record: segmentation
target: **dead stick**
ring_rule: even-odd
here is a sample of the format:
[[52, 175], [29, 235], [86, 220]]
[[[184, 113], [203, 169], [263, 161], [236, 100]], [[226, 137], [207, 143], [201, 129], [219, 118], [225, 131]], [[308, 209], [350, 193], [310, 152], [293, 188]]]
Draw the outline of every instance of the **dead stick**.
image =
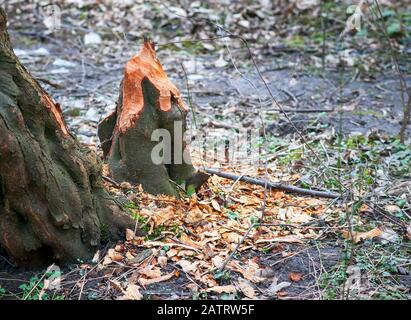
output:
[[267, 188], [280, 190], [292, 193], [307, 195], [318, 197], [329, 198], [335, 199], [340, 197], [342, 195], [328, 191], [322, 191], [318, 190], [306, 189], [290, 185], [287, 185], [279, 183], [266, 182], [266, 181], [245, 176], [239, 176], [234, 174], [221, 172], [214, 169], [206, 168], [204, 169], [207, 173], [216, 175], [226, 179], [235, 180], [233, 181], [239, 180], [251, 184], [262, 186], [267, 186]]

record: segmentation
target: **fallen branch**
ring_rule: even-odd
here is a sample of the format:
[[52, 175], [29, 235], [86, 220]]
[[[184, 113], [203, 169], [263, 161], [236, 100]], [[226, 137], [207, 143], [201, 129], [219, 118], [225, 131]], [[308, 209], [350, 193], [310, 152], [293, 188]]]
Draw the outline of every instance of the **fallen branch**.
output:
[[290, 185], [287, 185], [279, 183], [274, 183], [266, 181], [245, 176], [239, 176], [234, 174], [221, 172], [214, 169], [206, 168], [204, 169], [207, 173], [216, 175], [226, 179], [235, 180], [233, 181], [239, 180], [251, 184], [262, 186], [267, 186], [267, 188], [272, 189], [280, 190], [288, 192], [293, 193], [312, 196], [318, 197], [329, 198], [335, 199], [340, 197], [340, 194], [335, 193], [328, 191], [322, 191], [318, 190], [306, 189]]

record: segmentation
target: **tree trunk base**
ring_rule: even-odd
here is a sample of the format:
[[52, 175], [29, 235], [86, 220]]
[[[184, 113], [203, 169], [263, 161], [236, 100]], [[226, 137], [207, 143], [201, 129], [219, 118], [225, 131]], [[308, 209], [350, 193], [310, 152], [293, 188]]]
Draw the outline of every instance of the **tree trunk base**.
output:
[[60, 109], [20, 63], [12, 51], [6, 27], [6, 15], [0, 7], [0, 245], [17, 263], [34, 265], [47, 264], [53, 261], [61, 263], [70, 262], [91, 257], [104, 240], [117, 239], [123, 235], [126, 227], [134, 228], [134, 221], [119, 208], [104, 189], [102, 184], [100, 164], [95, 153], [81, 146], [69, 133], [64, 122]]
[[[141, 184], [145, 191], [154, 194], [164, 194], [179, 197], [179, 191], [176, 185], [192, 185], [197, 189], [209, 178], [206, 173], [199, 172], [193, 167], [184, 138], [186, 126], [186, 118], [188, 110], [180, 97], [179, 91], [169, 80], [156, 56], [153, 42], [145, 40], [142, 51], [127, 63], [121, 85], [117, 109], [99, 124], [98, 133], [106, 160], [107, 158], [112, 178], [118, 181], [126, 181]], [[160, 136], [157, 140], [154, 133], [161, 129], [163, 148], [159, 144]], [[160, 153], [156, 151], [162, 151], [162, 161], [155, 160], [156, 155]]]

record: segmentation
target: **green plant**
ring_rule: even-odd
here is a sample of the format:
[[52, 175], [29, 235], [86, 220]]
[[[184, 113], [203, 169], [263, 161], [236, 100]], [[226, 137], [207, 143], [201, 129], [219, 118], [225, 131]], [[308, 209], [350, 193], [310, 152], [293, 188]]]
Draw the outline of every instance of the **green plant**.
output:
[[0, 299], [2, 299], [6, 294], [6, 290], [2, 287], [0, 285]]
[[64, 300], [64, 295], [59, 295], [55, 292], [50, 292], [49, 290], [45, 290], [44, 287], [45, 280], [52, 280], [59, 276], [60, 276], [60, 272], [55, 270], [49, 271], [42, 274], [31, 277], [28, 283], [23, 284], [18, 287], [22, 290], [21, 294], [22, 300]]

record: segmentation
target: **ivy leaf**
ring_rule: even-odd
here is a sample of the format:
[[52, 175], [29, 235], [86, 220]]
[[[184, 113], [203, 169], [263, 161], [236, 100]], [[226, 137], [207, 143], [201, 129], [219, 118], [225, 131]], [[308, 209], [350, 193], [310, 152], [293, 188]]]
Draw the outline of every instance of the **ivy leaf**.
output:
[[399, 21], [393, 21], [387, 28], [387, 33], [391, 36], [395, 35], [396, 34], [401, 33], [401, 25]]
[[189, 197], [193, 196], [196, 192], [195, 187], [194, 185], [190, 185], [187, 187], [187, 191], [186, 192], [188, 197]]

